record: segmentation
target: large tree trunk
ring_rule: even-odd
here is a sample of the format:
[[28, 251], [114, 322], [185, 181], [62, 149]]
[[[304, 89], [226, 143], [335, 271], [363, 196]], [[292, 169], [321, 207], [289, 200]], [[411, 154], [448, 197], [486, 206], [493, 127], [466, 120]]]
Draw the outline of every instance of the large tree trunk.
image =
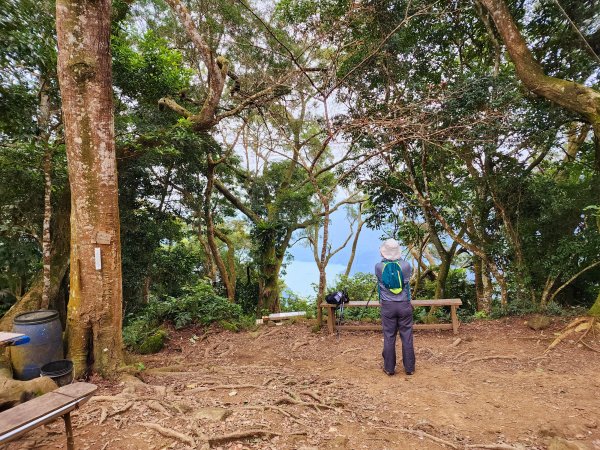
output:
[[72, 202], [71, 217], [71, 254], [70, 293], [67, 322], [67, 335], [68, 357], [73, 361], [75, 378], [80, 376], [90, 367], [106, 377], [114, 376], [122, 358], [122, 286], [119, 217], [116, 160], [115, 155], [110, 40], [111, 0], [58, 0], [56, 4], [58, 50], [58, 72], [60, 85]]
[[482, 274], [483, 266], [481, 258], [473, 254], [473, 266], [476, 296], [476, 310], [479, 311], [483, 309], [483, 281]]
[[259, 277], [259, 298], [256, 312], [260, 315], [264, 311], [271, 313], [279, 312], [280, 308], [279, 293], [279, 275], [282, 259], [278, 257], [277, 246], [275, 240], [272, 240], [262, 243], [260, 250], [258, 273]]

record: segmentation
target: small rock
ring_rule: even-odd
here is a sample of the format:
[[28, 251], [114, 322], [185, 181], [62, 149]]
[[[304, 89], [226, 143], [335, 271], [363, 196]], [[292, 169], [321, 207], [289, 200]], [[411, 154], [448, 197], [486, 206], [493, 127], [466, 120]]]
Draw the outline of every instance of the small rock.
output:
[[198, 409], [194, 415], [194, 419], [206, 419], [214, 421], [223, 421], [232, 414], [232, 411], [224, 408], [212, 407], [208, 407], [206, 408], [202, 408]]
[[592, 420], [588, 421], [584, 424], [587, 428], [593, 429], [596, 429], [598, 425], [596, 421]]
[[527, 322], [527, 326], [532, 329], [537, 331], [546, 329], [551, 325], [552, 321], [550, 317], [539, 315], [533, 315]]

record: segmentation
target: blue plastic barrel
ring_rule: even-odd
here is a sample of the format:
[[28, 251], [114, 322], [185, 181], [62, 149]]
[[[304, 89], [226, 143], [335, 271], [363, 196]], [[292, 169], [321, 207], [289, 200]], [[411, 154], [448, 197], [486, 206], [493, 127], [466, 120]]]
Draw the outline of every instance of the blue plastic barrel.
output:
[[62, 329], [58, 312], [53, 310], [38, 310], [17, 315], [13, 321], [13, 332], [24, 334], [30, 337], [30, 343], [10, 348], [14, 379], [29, 380], [40, 376], [40, 368], [50, 362], [63, 359]]

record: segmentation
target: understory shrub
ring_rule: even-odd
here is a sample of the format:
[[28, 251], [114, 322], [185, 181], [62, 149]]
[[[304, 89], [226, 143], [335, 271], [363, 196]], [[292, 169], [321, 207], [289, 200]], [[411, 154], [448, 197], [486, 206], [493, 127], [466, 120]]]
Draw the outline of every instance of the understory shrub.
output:
[[304, 298], [297, 295], [288, 289], [284, 289], [280, 302], [281, 312], [299, 312], [303, 311], [306, 312], [306, 318], [313, 319], [316, 315], [316, 302], [313, 300]]
[[231, 303], [226, 299], [215, 294], [212, 286], [205, 281], [201, 281], [194, 285], [184, 288], [184, 294], [179, 297], [152, 298], [143, 310], [129, 320], [123, 331], [124, 344], [130, 349], [140, 353], [154, 353], [161, 349], [167, 334], [161, 327], [166, 322], [170, 322], [177, 330], [192, 324], [209, 325], [217, 321], [223, 328], [234, 331], [250, 327], [254, 322], [253, 318], [244, 317], [240, 305]]

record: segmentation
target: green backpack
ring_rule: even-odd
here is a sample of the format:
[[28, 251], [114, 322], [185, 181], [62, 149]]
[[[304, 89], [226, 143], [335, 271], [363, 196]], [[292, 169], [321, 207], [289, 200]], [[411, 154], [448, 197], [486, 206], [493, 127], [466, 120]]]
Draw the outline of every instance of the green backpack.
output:
[[396, 261], [389, 261], [383, 263], [384, 265], [381, 279], [384, 286], [394, 294], [399, 294], [403, 291], [404, 285], [402, 270], [400, 264]]

